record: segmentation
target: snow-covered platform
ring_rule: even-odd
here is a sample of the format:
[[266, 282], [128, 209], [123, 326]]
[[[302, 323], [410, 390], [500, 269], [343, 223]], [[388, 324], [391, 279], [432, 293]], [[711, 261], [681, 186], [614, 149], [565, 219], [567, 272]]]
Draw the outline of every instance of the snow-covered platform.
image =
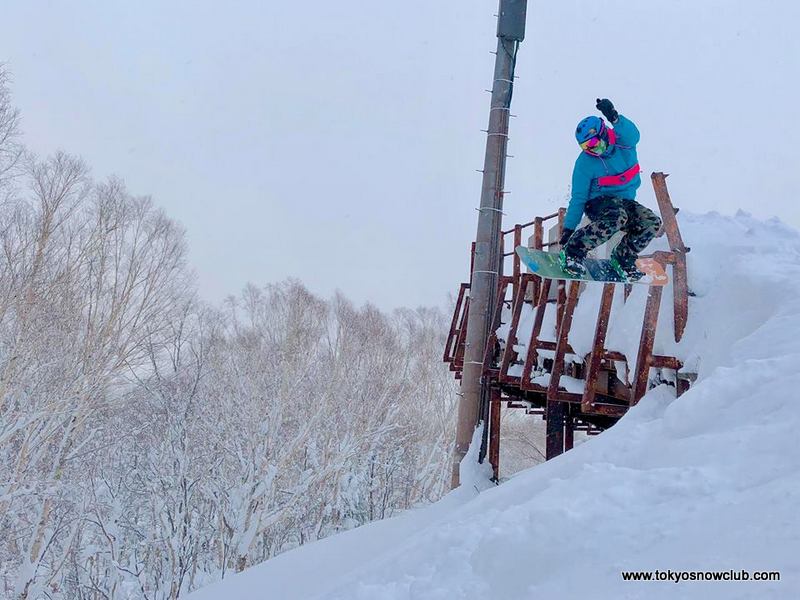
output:
[[[511, 261], [511, 274], [500, 274], [492, 332], [484, 352], [483, 376], [491, 388], [490, 402], [484, 408], [483, 420], [489, 424], [485, 446], [497, 479], [499, 472], [501, 408], [522, 408], [547, 420], [546, 456], [548, 460], [573, 447], [575, 430], [595, 434], [613, 425], [653, 387], [666, 381], [678, 396], [687, 390], [696, 373], [670, 349], [661, 350], [663, 338], [680, 343], [688, 321], [690, 295], [687, 270], [687, 248], [684, 243], [663, 173], [653, 173], [651, 179], [664, 226], [647, 252], [670, 271], [670, 283], [666, 288], [557, 281], [522, 272], [519, 258], [513, 251], [504, 253]], [[444, 356], [457, 378], [461, 376], [469, 301], [469, 283], [461, 285]], [[556, 243], [544, 240], [545, 222], [557, 222], [550, 239], [559, 239], [565, 211], [554, 213], [504, 231], [506, 246], [522, 246], [525, 229], [533, 228], [527, 245], [545, 251]], [[661, 301], [664, 291], [671, 301]]]

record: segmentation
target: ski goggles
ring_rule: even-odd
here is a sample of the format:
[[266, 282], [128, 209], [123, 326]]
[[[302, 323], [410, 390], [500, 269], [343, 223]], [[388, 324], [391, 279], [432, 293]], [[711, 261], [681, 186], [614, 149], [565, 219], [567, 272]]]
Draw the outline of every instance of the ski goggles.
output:
[[601, 154], [605, 151], [607, 147], [607, 143], [598, 136], [595, 136], [579, 144], [583, 150], [592, 154]]

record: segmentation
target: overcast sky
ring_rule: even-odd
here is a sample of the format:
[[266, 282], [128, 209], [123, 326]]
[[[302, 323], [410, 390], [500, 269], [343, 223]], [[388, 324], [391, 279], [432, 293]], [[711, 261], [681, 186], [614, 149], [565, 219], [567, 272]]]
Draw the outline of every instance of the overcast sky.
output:
[[[134, 194], [148, 194], [186, 228], [202, 294], [213, 302], [239, 290], [248, 281], [261, 285], [293, 275], [324, 296], [338, 288], [358, 302], [371, 301], [383, 307], [441, 304], [467, 275], [469, 243], [475, 233], [484, 145], [493, 60], [496, 2], [490, 0], [312, 1], [67, 1], [13, 0], [4, 3], [0, 25], [0, 56], [13, 74], [12, 92], [23, 113], [26, 144], [43, 155], [60, 148], [85, 157], [97, 178], [119, 174]], [[800, 226], [798, 187], [798, 96], [800, 3], [793, 0], [565, 0], [529, 3], [527, 36], [519, 52], [511, 134], [506, 227], [563, 205], [577, 149], [573, 136], [576, 121], [594, 112], [594, 97], [607, 96], [643, 130], [639, 153], [643, 171], [665, 170], [675, 204], [692, 212], [745, 210]], [[639, 200], [654, 207], [652, 190], [646, 177]]]

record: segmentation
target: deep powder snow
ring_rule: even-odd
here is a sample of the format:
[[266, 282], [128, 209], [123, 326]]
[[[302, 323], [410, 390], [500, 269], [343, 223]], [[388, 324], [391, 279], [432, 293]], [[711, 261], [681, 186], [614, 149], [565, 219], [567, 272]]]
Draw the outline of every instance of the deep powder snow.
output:
[[[800, 234], [777, 220], [759, 221], [742, 212], [731, 218], [714, 213], [698, 216], [681, 213], [679, 221], [686, 244], [691, 247], [688, 267], [692, 297], [688, 329], [680, 345], [671, 340], [670, 290], [665, 291], [655, 352], [679, 356], [699, 373], [697, 383], [678, 400], [666, 384], [655, 388], [613, 428], [549, 462], [520, 473], [498, 487], [486, 488], [480, 472], [467, 475], [464, 485], [434, 505], [302, 547], [191, 595], [194, 600], [235, 599], [427, 600], [565, 598], [624, 598], [783, 599], [800, 597], [800, 457], [795, 440], [800, 424]], [[621, 579], [623, 570], [780, 571], [780, 582], [632, 582]], [[625, 306], [616, 296], [607, 346], [635, 355], [646, 288], [639, 288]], [[569, 340], [577, 352], [588, 351], [601, 286], [590, 286], [581, 298]], [[664, 248], [664, 239], [655, 241], [650, 249]]]

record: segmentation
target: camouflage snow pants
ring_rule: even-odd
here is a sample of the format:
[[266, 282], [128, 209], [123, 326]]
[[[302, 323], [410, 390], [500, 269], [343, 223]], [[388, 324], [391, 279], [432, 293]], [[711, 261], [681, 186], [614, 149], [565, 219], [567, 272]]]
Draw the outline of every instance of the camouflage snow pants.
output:
[[661, 224], [661, 220], [654, 212], [633, 200], [606, 196], [587, 201], [584, 212], [591, 222], [587, 226], [577, 229], [564, 247], [566, 254], [581, 259], [585, 257], [587, 252], [609, 240], [615, 233], [621, 230], [626, 233], [613, 251], [612, 256], [622, 265], [632, 265], [639, 254], [655, 236]]

